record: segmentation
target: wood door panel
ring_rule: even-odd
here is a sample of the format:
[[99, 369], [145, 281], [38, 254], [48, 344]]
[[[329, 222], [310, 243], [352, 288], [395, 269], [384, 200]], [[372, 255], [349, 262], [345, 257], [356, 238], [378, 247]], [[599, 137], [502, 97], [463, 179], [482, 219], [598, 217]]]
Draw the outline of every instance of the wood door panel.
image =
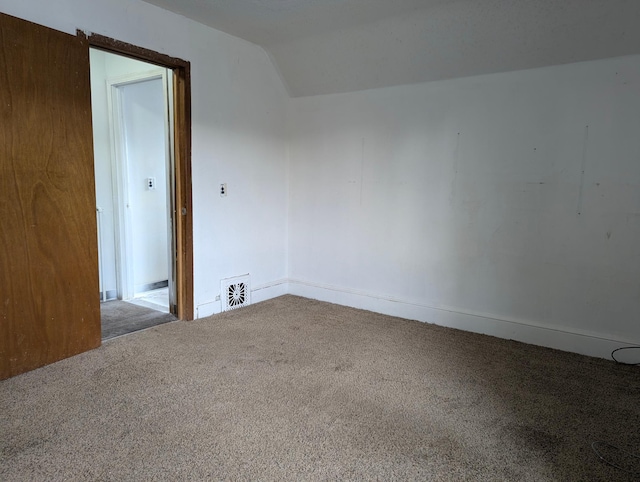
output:
[[72, 36], [5, 15], [0, 14], [0, 358], [0, 380], [82, 352], [100, 345], [100, 318], [97, 253], [97, 239], [90, 98], [89, 55], [87, 39]]

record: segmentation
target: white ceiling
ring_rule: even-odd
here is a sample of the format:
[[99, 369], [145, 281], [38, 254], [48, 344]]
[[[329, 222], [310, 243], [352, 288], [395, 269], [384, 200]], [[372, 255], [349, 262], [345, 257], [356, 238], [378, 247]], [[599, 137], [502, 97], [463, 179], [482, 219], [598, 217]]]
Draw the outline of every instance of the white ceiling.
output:
[[292, 97], [342, 92], [529, 68], [640, 53], [640, 0], [144, 0], [150, 3], [262, 46], [272, 59]]

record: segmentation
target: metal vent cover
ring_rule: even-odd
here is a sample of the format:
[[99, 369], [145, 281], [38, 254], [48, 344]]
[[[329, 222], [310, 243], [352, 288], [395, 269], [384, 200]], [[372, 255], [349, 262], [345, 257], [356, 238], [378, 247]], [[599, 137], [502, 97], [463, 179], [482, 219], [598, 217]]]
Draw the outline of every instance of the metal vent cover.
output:
[[249, 274], [225, 279], [221, 280], [221, 293], [222, 311], [228, 311], [250, 305], [251, 303], [250, 298], [251, 294], [250, 283], [250, 277]]

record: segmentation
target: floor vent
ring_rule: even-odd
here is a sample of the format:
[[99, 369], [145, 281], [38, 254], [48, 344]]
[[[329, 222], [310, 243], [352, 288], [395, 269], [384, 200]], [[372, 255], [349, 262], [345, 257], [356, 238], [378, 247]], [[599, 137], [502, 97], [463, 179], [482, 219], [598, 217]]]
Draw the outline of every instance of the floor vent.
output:
[[222, 311], [228, 311], [250, 305], [250, 296], [251, 292], [250, 287], [250, 275], [246, 275], [225, 279], [221, 281], [221, 291]]

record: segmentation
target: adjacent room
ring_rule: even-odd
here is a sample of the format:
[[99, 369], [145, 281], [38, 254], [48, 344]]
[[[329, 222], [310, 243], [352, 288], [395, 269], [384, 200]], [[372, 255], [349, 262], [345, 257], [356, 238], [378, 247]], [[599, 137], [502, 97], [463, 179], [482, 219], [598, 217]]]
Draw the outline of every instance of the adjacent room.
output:
[[172, 97], [172, 77], [168, 69], [98, 49], [92, 48], [90, 52], [91, 97], [94, 155], [100, 292], [101, 332], [104, 340], [174, 320], [175, 282], [174, 238], [172, 229], [174, 208], [172, 196], [173, 160], [170, 146], [172, 128], [169, 101]]
[[634, 0], [55, 0], [0, 0], [0, 403], [0, 479], [5, 480], [343, 480], [637, 480], [640, 475], [640, 33], [640, 3]]

